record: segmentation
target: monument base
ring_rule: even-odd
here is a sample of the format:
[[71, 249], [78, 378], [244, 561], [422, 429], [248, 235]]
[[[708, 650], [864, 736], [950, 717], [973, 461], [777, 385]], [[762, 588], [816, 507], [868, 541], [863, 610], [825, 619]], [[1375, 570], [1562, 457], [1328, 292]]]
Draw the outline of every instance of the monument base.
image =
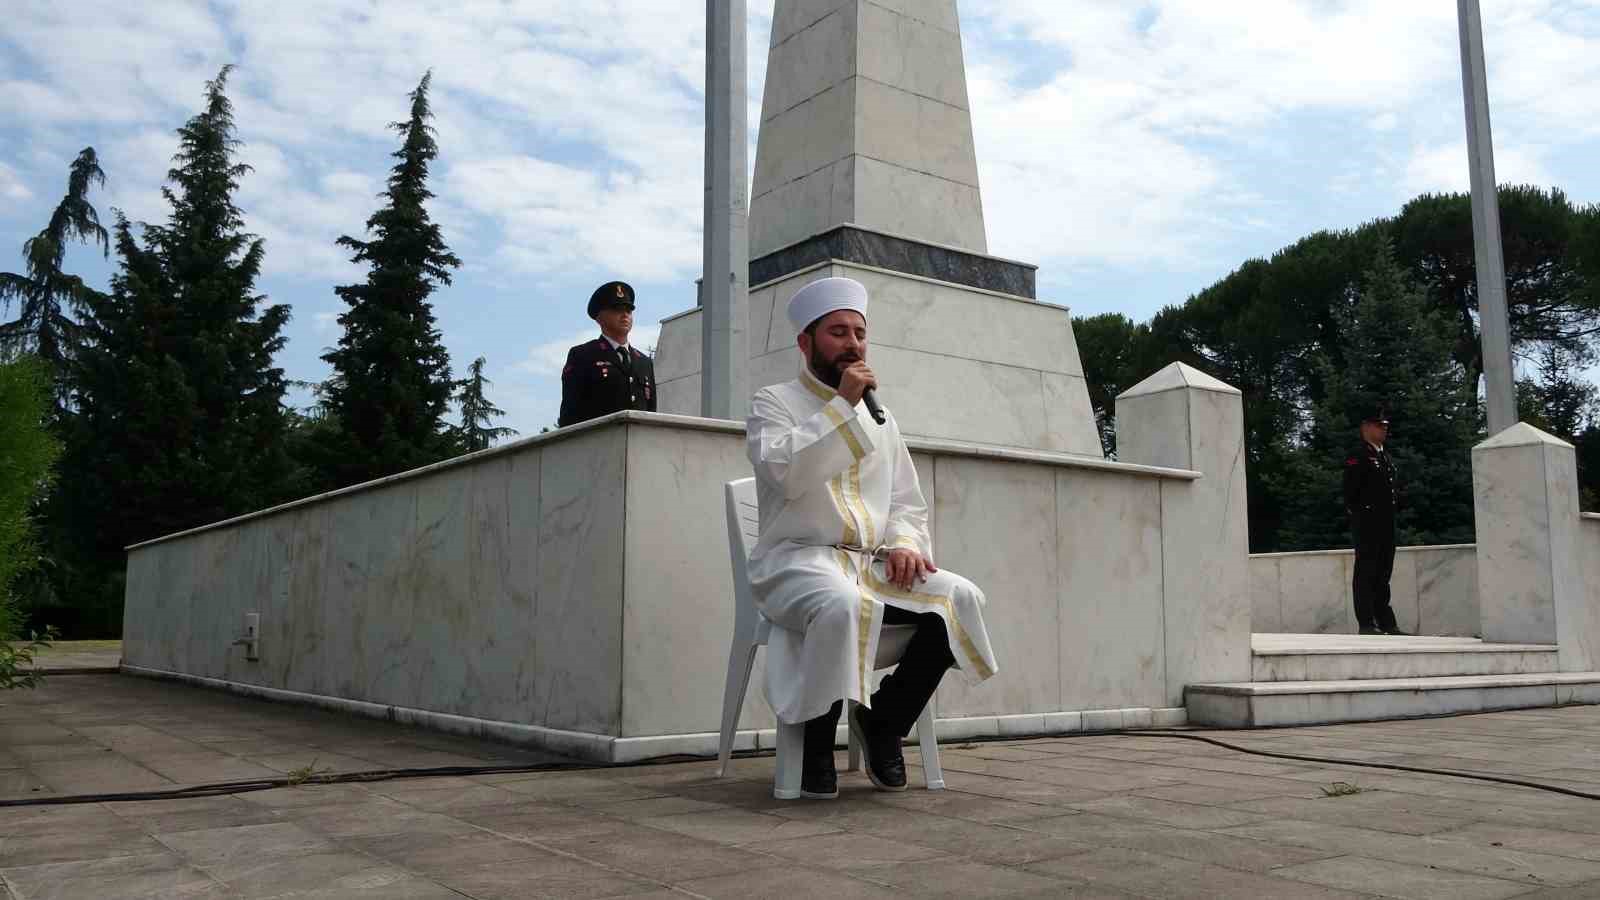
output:
[[[748, 475], [743, 428], [736, 423], [631, 412], [130, 548], [124, 643], [126, 671], [536, 746], [589, 760], [623, 761], [714, 749], [734, 615], [722, 485]], [[1172, 724], [1184, 694], [1180, 673], [1199, 665], [1215, 681], [1240, 677], [1231, 662], [1248, 658], [1248, 616], [1234, 630], [1165, 629], [1201, 608], [1242, 608], [1248, 602], [1243, 578], [1194, 591], [1164, 568], [1177, 562], [1171, 509], [1210, 496], [1200, 472], [1122, 464], [1061, 454], [919, 440], [910, 445], [929, 504], [937, 561], [984, 586], [1001, 673], [977, 687], [951, 677], [940, 689], [941, 734], [953, 738]], [[756, 747], [775, 723], [763, 697], [764, 661], [759, 655], [742, 715], [742, 747]], [[260, 617], [256, 659], [234, 644], [249, 613]]]
[[[883, 385], [880, 394], [907, 437], [1060, 452], [1096, 459], [1104, 457], [1068, 309], [1022, 297], [831, 258], [754, 287], [749, 294], [750, 389], [754, 390], [797, 377], [801, 360], [786, 313], [788, 302], [802, 286], [823, 277], [846, 276], [862, 282], [870, 293], [869, 358]], [[701, 399], [701, 312], [698, 308], [663, 320], [655, 363], [661, 413], [699, 415]]]

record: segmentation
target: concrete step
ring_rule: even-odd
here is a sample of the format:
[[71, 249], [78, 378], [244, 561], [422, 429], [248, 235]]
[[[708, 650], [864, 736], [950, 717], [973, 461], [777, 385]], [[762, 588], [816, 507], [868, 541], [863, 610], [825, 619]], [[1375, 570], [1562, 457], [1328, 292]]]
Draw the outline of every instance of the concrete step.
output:
[[1510, 709], [1552, 707], [1571, 704], [1600, 704], [1600, 672], [1542, 673], [1374, 679], [1190, 684], [1185, 692], [1189, 724], [1231, 727], [1287, 726], [1382, 720]]
[[1331, 635], [1256, 634], [1252, 636], [1252, 681], [1259, 682], [1324, 681], [1485, 675], [1533, 674], [1558, 670], [1557, 648], [1553, 645], [1488, 643], [1476, 638], [1418, 636], [1414, 637]]

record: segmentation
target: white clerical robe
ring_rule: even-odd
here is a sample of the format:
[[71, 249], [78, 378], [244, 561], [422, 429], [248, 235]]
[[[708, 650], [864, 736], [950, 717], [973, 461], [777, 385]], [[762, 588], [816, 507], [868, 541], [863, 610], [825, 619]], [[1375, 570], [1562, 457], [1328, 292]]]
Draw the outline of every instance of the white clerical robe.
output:
[[805, 370], [798, 379], [756, 392], [747, 428], [747, 450], [757, 477], [761, 535], [749, 561], [753, 596], [763, 615], [775, 625], [768, 644], [766, 693], [779, 720], [794, 725], [824, 714], [836, 700], [850, 699], [870, 706], [870, 680], [885, 603], [916, 613], [937, 613], [943, 620], [957, 666], [974, 682], [989, 678], [998, 670], [982, 617], [985, 595], [967, 579], [942, 569], [906, 591], [888, 582], [883, 556], [893, 548], [909, 548], [933, 558], [926, 503], [912, 461], [892, 414], [882, 426]]

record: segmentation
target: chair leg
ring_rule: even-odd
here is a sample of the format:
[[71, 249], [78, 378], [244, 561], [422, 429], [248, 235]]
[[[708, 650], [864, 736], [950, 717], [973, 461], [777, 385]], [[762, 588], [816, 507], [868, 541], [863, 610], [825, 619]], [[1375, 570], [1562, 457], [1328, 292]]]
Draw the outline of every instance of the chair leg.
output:
[[847, 751], [847, 766], [845, 771], [850, 772], [861, 771], [861, 750], [854, 733], [849, 727], [849, 715], [856, 705], [855, 701], [847, 701], [845, 709], [845, 720], [842, 724], [844, 725]]
[[777, 752], [774, 797], [780, 800], [800, 799], [804, 756], [804, 724], [786, 724], [780, 721], [777, 725]]
[[758, 645], [753, 643], [741, 648], [736, 641], [730, 649], [728, 668], [726, 678], [719, 745], [717, 778], [725, 777], [732, 751], [741, 712]]
[[944, 790], [945, 784], [940, 763], [935, 723], [935, 700], [930, 698], [918, 719], [917, 726], [921, 758], [928, 790]]

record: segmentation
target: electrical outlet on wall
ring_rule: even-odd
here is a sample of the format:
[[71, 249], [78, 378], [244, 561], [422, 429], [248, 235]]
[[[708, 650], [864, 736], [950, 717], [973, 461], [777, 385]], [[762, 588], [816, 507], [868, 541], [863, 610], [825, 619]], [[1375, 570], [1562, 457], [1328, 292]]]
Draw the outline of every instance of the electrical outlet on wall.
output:
[[259, 613], [251, 612], [245, 614], [243, 635], [234, 643], [245, 646], [245, 660], [259, 660], [260, 618]]

